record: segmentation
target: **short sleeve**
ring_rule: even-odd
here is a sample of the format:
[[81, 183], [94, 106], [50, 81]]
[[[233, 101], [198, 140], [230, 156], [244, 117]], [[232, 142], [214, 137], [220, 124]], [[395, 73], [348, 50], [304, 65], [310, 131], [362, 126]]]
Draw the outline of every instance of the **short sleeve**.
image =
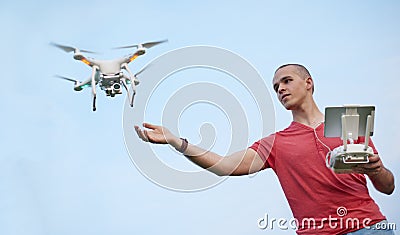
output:
[[248, 148], [255, 150], [260, 157], [264, 163], [264, 169], [267, 168], [274, 168], [275, 156], [275, 151], [274, 144], [276, 135], [272, 134], [259, 140], [254, 143]]

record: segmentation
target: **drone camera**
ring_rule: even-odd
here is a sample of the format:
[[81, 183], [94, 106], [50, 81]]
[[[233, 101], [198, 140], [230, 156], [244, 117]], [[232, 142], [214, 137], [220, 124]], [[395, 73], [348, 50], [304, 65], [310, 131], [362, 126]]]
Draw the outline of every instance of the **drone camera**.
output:
[[120, 84], [118, 83], [114, 83], [112, 86], [112, 90], [111, 92], [112, 96], [116, 94], [122, 94], [122, 89], [120, 88], [122, 88]]
[[116, 91], [121, 89], [121, 88], [120, 84], [117, 83], [113, 84], [112, 88], [113, 86], [113, 90], [115, 90]]

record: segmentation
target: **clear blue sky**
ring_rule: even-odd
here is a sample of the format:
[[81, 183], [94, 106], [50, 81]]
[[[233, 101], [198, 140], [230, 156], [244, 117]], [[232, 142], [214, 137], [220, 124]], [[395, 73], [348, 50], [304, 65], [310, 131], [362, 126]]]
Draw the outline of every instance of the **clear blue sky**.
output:
[[[2, 110], [0, 140], [0, 234], [66, 234], [294, 234], [293, 230], [262, 231], [257, 228], [257, 220], [266, 213], [276, 218], [291, 218], [291, 213], [275, 175], [269, 169], [253, 177], [241, 177], [229, 178], [221, 184], [208, 190], [194, 193], [183, 193], [166, 190], [148, 181], [132, 164], [124, 144], [122, 125], [123, 95], [112, 100], [99, 93], [98, 111], [92, 113], [90, 92], [75, 93], [70, 83], [52, 77], [58, 74], [84, 79], [90, 76], [90, 68], [73, 60], [71, 56], [47, 45], [52, 41], [77, 46], [84, 49], [104, 52], [98, 57], [111, 58], [123, 55], [130, 51], [110, 51], [112, 47], [168, 38], [170, 43], [150, 49], [147, 55], [138, 59], [129, 67], [134, 71], [165, 52], [189, 45], [211, 45], [228, 49], [247, 59], [260, 73], [269, 86], [274, 69], [283, 63], [296, 62], [307, 65], [316, 81], [315, 99], [320, 107], [353, 103], [375, 105], [377, 110], [374, 140], [385, 164], [397, 177], [400, 170], [400, 155], [397, 149], [400, 137], [399, 112], [398, 106], [400, 81], [398, 69], [400, 65], [400, 3], [396, 1], [246, 1], [238, 4], [233, 1], [206, 1], [196, 2], [180, 1], [69, 1], [65, 3], [50, 1], [8, 1], [0, 3], [1, 53], [1, 78], [3, 82], [0, 104]], [[370, 184], [370, 192], [390, 221], [400, 226], [398, 188], [392, 196], [380, 195]], [[276, 129], [280, 130], [289, 124], [291, 116], [273, 97], [276, 113]], [[188, 161], [165, 148], [179, 164]], [[168, 97], [168, 93], [159, 94]]]

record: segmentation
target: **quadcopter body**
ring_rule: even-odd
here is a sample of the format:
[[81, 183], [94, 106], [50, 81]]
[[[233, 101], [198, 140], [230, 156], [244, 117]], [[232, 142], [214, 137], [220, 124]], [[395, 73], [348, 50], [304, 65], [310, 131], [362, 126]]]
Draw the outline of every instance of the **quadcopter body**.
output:
[[[146, 49], [156, 45], [168, 41], [163, 39], [162, 41], [150, 42], [134, 45], [115, 48], [116, 49], [129, 48], [136, 47], [137, 49], [134, 53], [124, 57], [111, 60], [99, 60], [84, 56], [81, 52], [88, 53], [94, 53], [94, 52], [83, 50], [73, 47], [52, 43], [52, 45], [61, 49], [67, 52], [73, 52], [74, 54], [73, 58], [76, 60], [81, 61], [92, 68], [92, 75], [86, 80], [81, 82], [75, 79], [62, 76], [57, 77], [73, 82], [74, 82], [74, 91], [80, 91], [87, 87], [92, 87], [93, 105], [93, 111], [96, 111], [96, 87], [98, 84], [101, 90], [105, 91], [106, 95], [113, 97], [118, 94], [122, 94], [122, 87], [126, 90], [130, 103], [131, 107], [133, 107], [134, 98], [136, 93], [136, 87], [139, 83], [137, 76], [147, 68], [145, 67], [135, 74], [132, 73], [128, 66], [128, 64], [140, 56], [146, 54]], [[132, 94], [129, 93], [128, 86], [130, 83], [132, 90]], [[127, 75], [123, 72], [127, 72]]]

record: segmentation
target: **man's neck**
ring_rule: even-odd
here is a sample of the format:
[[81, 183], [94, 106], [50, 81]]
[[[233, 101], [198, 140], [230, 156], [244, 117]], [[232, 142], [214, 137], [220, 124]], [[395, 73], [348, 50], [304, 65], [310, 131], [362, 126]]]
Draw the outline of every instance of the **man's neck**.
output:
[[298, 108], [294, 110], [292, 110], [293, 121], [306, 125], [310, 127], [315, 128], [321, 123], [324, 121], [324, 115], [318, 108], [313, 99], [312, 101], [307, 104], [307, 103]]

